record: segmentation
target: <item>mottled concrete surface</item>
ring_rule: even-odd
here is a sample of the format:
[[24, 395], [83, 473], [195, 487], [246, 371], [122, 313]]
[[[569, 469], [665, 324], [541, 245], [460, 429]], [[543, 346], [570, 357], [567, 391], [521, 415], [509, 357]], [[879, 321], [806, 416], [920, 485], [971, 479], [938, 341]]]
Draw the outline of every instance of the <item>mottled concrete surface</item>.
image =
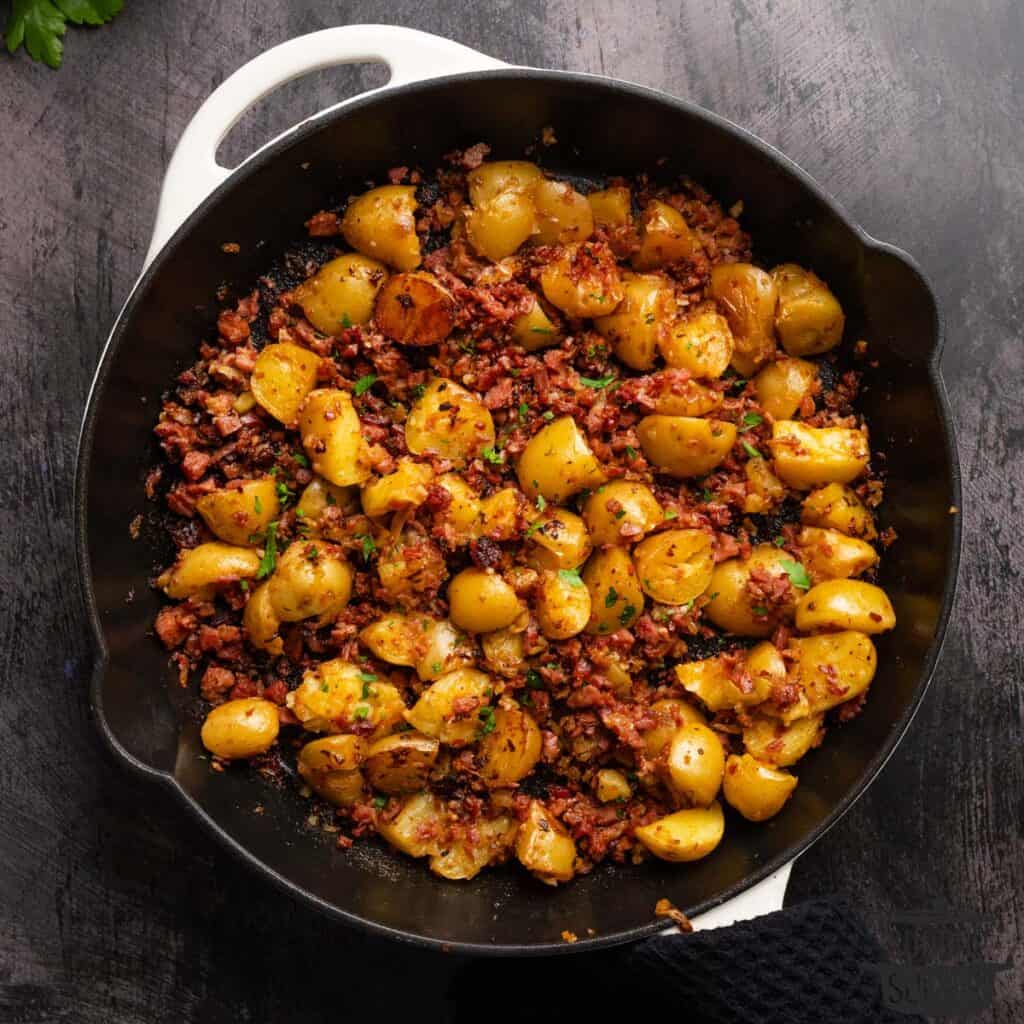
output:
[[[0, 377], [0, 414], [8, 441], [0, 451], [0, 534], [3, 538], [0, 702], [0, 1020], [14, 1022], [301, 1021], [376, 1005], [399, 984], [424, 1020], [440, 1018], [454, 964], [371, 942], [311, 917], [239, 869], [162, 795], [124, 774], [101, 753], [86, 701], [88, 641], [72, 579], [71, 483], [78, 422], [102, 341], [141, 264], [164, 168], [178, 135], [199, 103], [226, 74], [268, 46], [304, 32], [347, 22], [395, 22], [450, 36], [508, 61], [604, 73], [668, 90], [726, 115], [778, 146], [827, 186], [869, 233], [898, 242], [918, 258], [936, 286], [947, 318], [948, 341], [943, 368], [955, 412], [964, 474], [965, 562], [952, 631], [933, 688], [906, 741], [869, 794], [795, 867], [790, 899], [835, 891], [853, 898], [894, 959], [931, 963], [1018, 960], [996, 980], [996, 1004], [976, 1019], [1007, 1024], [1024, 1019], [1020, 950], [1024, 892], [1021, 608], [1024, 601], [1024, 356], [1021, 343], [1024, 197], [1024, 8], [1013, 0], [981, 2], [752, 0], [632, 3], [524, 0], [496, 3], [242, 2], [217, 4], [135, 2], [109, 29], [70, 32], [62, 71], [0, 56], [0, 327], [5, 370]], [[244, 119], [225, 149], [236, 157], [305, 114], [382, 77], [377, 68], [323, 72], [289, 86]], [[961, 927], [932, 928], [893, 923], [895, 912], [938, 904], [977, 915]]]

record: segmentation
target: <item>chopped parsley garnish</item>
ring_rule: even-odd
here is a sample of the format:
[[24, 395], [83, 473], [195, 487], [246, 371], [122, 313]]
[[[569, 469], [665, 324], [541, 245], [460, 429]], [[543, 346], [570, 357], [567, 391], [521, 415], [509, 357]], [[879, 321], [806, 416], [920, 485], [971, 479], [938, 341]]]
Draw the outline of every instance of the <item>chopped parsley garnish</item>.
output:
[[386, 805], [388, 801], [388, 796], [379, 795], [375, 797], [373, 802], [376, 809], [379, 810], [383, 809]]
[[600, 390], [605, 388], [615, 380], [615, 374], [610, 374], [601, 378], [596, 378], [580, 377], [580, 383], [585, 386], [596, 390]]
[[645, 323], [649, 325], [654, 324], [656, 319], [654, 314], [650, 312], [645, 318]]
[[636, 609], [634, 605], [628, 603], [623, 609], [619, 617], [620, 623], [624, 626], [628, 625], [636, 613]]
[[480, 733], [481, 736], [485, 736], [493, 732], [496, 727], [496, 721], [494, 709], [490, 707], [484, 707], [478, 713], [478, 720], [482, 723]]
[[347, 313], [343, 313], [340, 322], [342, 327], [347, 329], [352, 327], [352, 321]]
[[317, 562], [320, 553], [318, 549], [315, 545], [310, 545], [306, 551], [306, 557], [308, 561], [315, 564]]
[[783, 560], [779, 562], [780, 567], [786, 572], [792, 585], [800, 589], [807, 590], [810, 588], [811, 582], [808, 574], [805, 568], [799, 563], [792, 560]]
[[107, 23], [122, 10], [124, 0], [14, 0], [4, 30], [7, 49], [13, 55], [23, 43], [32, 60], [45, 62], [51, 68], [60, 68], [63, 56], [63, 40], [67, 24], [97, 26]]
[[412, 389], [412, 397], [417, 400], [423, 397], [425, 393], [426, 387], [424, 384], [417, 384]]
[[431, 670], [433, 673], [440, 674], [442, 670], [443, 666], [442, 662], [438, 661], [434, 661], [431, 666]]
[[368, 718], [371, 708], [366, 704], [360, 704], [355, 707], [353, 714], [355, 719], [359, 721], [362, 721]]
[[579, 568], [572, 569], [560, 569], [558, 572], [559, 577], [574, 586], [583, 586]]
[[774, 538], [773, 543], [776, 547], [782, 548], [785, 544], [785, 538], [781, 535]]
[[756, 605], [751, 608], [755, 615], [764, 617], [768, 615], [769, 609], [762, 605]]
[[293, 453], [292, 457], [295, 462], [304, 468], [308, 468], [310, 464], [309, 460], [304, 454], [298, 453]]
[[530, 327], [531, 333], [534, 333], [546, 335], [550, 335], [554, 333], [552, 328], [544, 327]]
[[526, 683], [528, 687], [533, 690], [543, 689], [543, 680], [540, 674], [537, 670], [530, 668], [526, 674]]
[[257, 574], [257, 579], [262, 579], [270, 575], [276, 569], [277, 551], [276, 535], [279, 524], [275, 521], [267, 525], [264, 553], [261, 559]]
[[609, 587], [605, 599], [605, 608], [611, 608], [616, 604], [619, 598], [619, 595], [614, 587]]
[[530, 538], [535, 533], [543, 528], [545, 524], [545, 522], [541, 520], [537, 520], [527, 528], [524, 534], [524, 538]]
[[758, 459], [762, 458], [761, 453], [755, 448], [745, 441], [742, 443], [742, 447], [750, 459]]
[[637, 456], [637, 451], [634, 447], [630, 446], [626, 446], [625, 451], [626, 456], [631, 460], [635, 459]]
[[367, 683], [376, 681], [378, 677], [375, 673], [365, 672], [359, 672], [359, 677], [363, 682]]
[[528, 403], [524, 401], [520, 403], [518, 410], [519, 418], [522, 419], [526, 419], [529, 413], [529, 407]]
[[748, 412], [742, 417], [740, 431], [741, 433], [749, 430], [763, 423], [763, 417], [757, 413], [753, 412]]
[[358, 397], [362, 395], [371, 388], [378, 378], [376, 374], [372, 373], [361, 377], [357, 380], [353, 386], [353, 394]]
[[668, 509], [664, 511], [663, 519], [667, 520], [671, 520], [677, 518], [679, 514], [676, 509]]
[[356, 539], [361, 540], [361, 553], [364, 561], [368, 561], [376, 550], [376, 545], [372, 537], [368, 534], [356, 535]]
[[535, 503], [537, 510], [543, 512], [547, 506], [547, 502], [543, 495], [538, 495], [536, 499]]
[[745, 386], [748, 382], [748, 380], [744, 378], [736, 378], [730, 382], [730, 387], [740, 387]]
[[258, 495], [254, 497], [254, 510], [257, 515], [262, 514], [262, 504], [260, 499]]
[[247, 592], [249, 589], [249, 581], [244, 579], [239, 581], [239, 587], [242, 592]]
[[547, 421], [551, 421], [554, 417], [554, 413], [548, 410], [542, 414], [542, 418]]
[[702, 500], [705, 502], [710, 502], [714, 500], [714, 496], [710, 489], [704, 488], [702, 491]]
[[277, 497], [282, 508], [286, 507], [295, 497], [295, 492], [290, 489], [282, 480], [276, 483], [276, 491]]
[[614, 518], [617, 520], [624, 518], [627, 513], [625, 508], [617, 510], [614, 514]]
[[491, 464], [500, 465], [505, 463], [505, 455], [493, 447], [485, 447], [481, 453], [482, 457]]

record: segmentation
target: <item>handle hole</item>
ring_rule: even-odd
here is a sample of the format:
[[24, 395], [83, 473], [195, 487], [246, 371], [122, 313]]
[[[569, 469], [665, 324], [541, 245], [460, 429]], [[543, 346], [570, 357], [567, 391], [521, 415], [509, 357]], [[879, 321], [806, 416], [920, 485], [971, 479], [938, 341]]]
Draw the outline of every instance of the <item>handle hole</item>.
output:
[[283, 85], [248, 109], [222, 140], [216, 154], [217, 163], [226, 168], [234, 168], [268, 141], [324, 108], [386, 84], [390, 76], [387, 66], [379, 62], [345, 65], [310, 72]]

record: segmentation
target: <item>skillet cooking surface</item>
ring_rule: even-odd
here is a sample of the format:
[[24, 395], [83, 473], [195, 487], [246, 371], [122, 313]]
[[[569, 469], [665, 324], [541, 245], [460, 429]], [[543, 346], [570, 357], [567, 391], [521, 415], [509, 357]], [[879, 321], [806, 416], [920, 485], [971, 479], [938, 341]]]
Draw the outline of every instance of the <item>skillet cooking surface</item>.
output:
[[[931, 675], [951, 604], [959, 550], [958, 475], [949, 418], [936, 370], [941, 330], [931, 290], [906, 256], [861, 234], [802, 172], [755, 139], [706, 112], [642, 88], [585, 76], [511, 69], [414, 84], [356, 101], [272, 145], [240, 169], [197, 210], [148, 269], [118, 321], [102, 362], [83, 428], [77, 480], [78, 541], [87, 602], [102, 647], [92, 689], [99, 725], [117, 754], [178, 789], [202, 821], [255, 867], [330, 913], [399, 938], [480, 952], [537, 953], [585, 949], [635, 939], [665, 926], [652, 913], [663, 896], [695, 916], [764, 878], [820, 836], [860, 796], [908, 725]], [[445, 152], [483, 140], [493, 146], [492, 158], [519, 157], [549, 123], [560, 141], [543, 163], [585, 177], [590, 169], [630, 175], [668, 158], [665, 173], [692, 176], [727, 207], [741, 198], [758, 263], [797, 262], [812, 268], [830, 284], [847, 313], [847, 341], [867, 337], [877, 366], [867, 369], [860, 406], [872, 428], [872, 449], [885, 454], [888, 479], [880, 526], [894, 526], [899, 538], [883, 559], [882, 582], [897, 609], [897, 630], [877, 638], [879, 669], [864, 712], [799, 764], [800, 785], [782, 813], [765, 825], [753, 825], [731, 814], [724, 840], [713, 856], [691, 865], [605, 866], [565, 887], [548, 889], [511, 865], [453, 885], [375, 841], [337, 852], [331, 838], [304, 825], [310, 808], [291, 785], [273, 786], [244, 771], [211, 772], [199, 742], [198, 720], [151, 630], [160, 603], [147, 580], [169, 554], [143, 492], [144, 473], [157, 459], [151, 433], [162, 393], [175, 373], [192, 362], [199, 339], [215, 334], [218, 286], [240, 294], [301, 234], [303, 221], [335, 197], [362, 190], [394, 165], [437, 166]], [[141, 537], [133, 542], [127, 526], [139, 513], [145, 517]], [[564, 928], [581, 937], [571, 948], [559, 940]], [[238, 243], [239, 254], [224, 253], [224, 242]]]

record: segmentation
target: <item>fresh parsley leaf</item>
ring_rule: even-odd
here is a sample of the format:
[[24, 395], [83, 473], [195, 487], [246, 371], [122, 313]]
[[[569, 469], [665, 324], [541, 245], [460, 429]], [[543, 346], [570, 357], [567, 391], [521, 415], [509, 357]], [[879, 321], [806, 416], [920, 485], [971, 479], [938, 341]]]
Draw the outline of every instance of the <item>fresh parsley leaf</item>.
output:
[[295, 497], [295, 492], [288, 487], [282, 480], [276, 483], [276, 493], [282, 509], [286, 507]]
[[637, 456], [637, 451], [634, 447], [630, 446], [626, 446], [625, 451], [626, 457], [633, 461]]
[[562, 569], [558, 570], [559, 577], [574, 586], [583, 586], [579, 568], [573, 569]]
[[276, 569], [277, 551], [277, 543], [276, 538], [278, 523], [274, 521], [267, 525], [264, 553], [261, 559], [257, 574], [257, 579], [262, 579], [270, 575]]
[[539, 672], [534, 669], [529, 669], [526, 674], [526, 683], [528, 687], [533, 690], [538, 690], [543, 689], [543, 680]]
[[781, 535], [774, 538], [773, 543], [776, 547], [782, 548], [785, 544], [785, 538]]
[[347, 312], [342, 315], [340, 322], [343, 328], [347, 329], [352, 327], [352, 322], [350, 317]]
[[811, 582], [808, 574], [805, 568], [799, 563], [792, 560], [780, 560], [779, 565], [787, 574], [793, 586], [803, 590], [810, 589]]
[[359, 378], [353, 386], [353, 394], [358, 397], [362, 395], [371, 388], [378, 378], [376, 374], [372, 373]]
[[542, 327], [532, 327], [530, 329], [531, 333], [534, 333], [546, 335], [550, 335], [554, 333], [552, 328]]
[[747, 442], [742, 442], [742, 447], [750, 459], [758, 459], [762, 458], [761, 453]]
[[480, 736], [485, 736], [493, 732], [496, 727], [496, 721], [494, 709], [490, 707], [485, 707], [480, 710], [478, 714], [478, 718], [482, 724], [480, 732]]
[[319, 549], [314, 545], [310, 545], [306, 550], [306, 557], [309, 562], [316, 564], [320, 554]]
[[714, 500], [714, 495], [711, 490], [707, 488], [703, 488], [701, 496], [704, 502], [710, 502]]
[[542, 418], [547, 421], [551, 421], [554, 417], [554, 413], [549, 410], [547, 410], [542, 414]]
[[740, 433], [745, 432], [763, 423], [763, 417], [754, 412], [747, 412], [741, 419]]
[[605, 600], [605, 607], [610, 608], [614, 606], [618, 600], [619, 596], [615, 588], [613, 587], [609, 587]]
[[52, 68], [60, 67], [63, 54], [63, 37], [66, 31], [66, 23], [97, 26], [105, 24], [123, 9], [123, 0], [14, 0], [5, 29], [5, 38], [8, 51], [13, 54], [23, 43], [32, 59], [42, 61]]
[[506, 456], [494, 447], [485, 447], [481, 453], [482, 457], [488, 462], [492, 464], [499, 465], [504, 464]]
[[367, 719], [370, 713], [370, 709], [369, 705], [363, 704], [359, 704], [354, 708], [353, 715], [356, 720], [361, 721]]
[[367, 683], [376, 681], [378, 677], [375, 673], [359, 671], [359, 677], [362, 681]]
[[262, 504], [260, 499], [258, 495], [254, 496], [254, 510], [257, 515], [260, 515], [262, 512]]
[[547, 507], [547, 502], [543, 495], [538, 494], [536, 498], [535, 503], [537, 510], [543, 512]]
[[581, 384], [585, 386], [596, 390], [600, 390], [605, 388], [615, 380], [615, 374], [610, 374], [604, 377], [595, 379], [581, 376], [579, 379]]
[[304, 454], [298, 453], [293, 453], [292, 456], [293, 460], [299, 465], [307, 469], [310, 465], [309, 459]]
[[373, 802], [376, 809], [379, 810], [383, 809], [386, 805], [388, 801], [388, 796], [379, 795], [375, 797]]
[[424, 384], [417, 384], [412, 389], [412, 395], [415, 400], [422, 398], [425, 393], [426, 387]]
[[527, 402], [524, 401], [519, 404], [518, 410], [519, 418], [525, 420], [529, 413], [529, 406]]
[[619, 620], [622, 625], [626, 626], [630, 623], [636, 612], [635, 606], [631, 604], [627, 604], [620, 613]]
[[768, 615], [769, 610], [766, 606], [760, 605], [752, 606], [752, 610], [756, 616], [760, 616], [763, 617]]
[[524, 534], [524, 538], [530, 538], [535, 533], [543, 528], [545, 524], [545, 520], [537, 520], [527, 528]]
[[361, 551], [364, 561], [368, 561], [376, 550], [376, 546], [372, 537], [368, 534], [362, 534], [355, 537], [361, 541]]
[[668, 509], [664, 511], [663, 519], [668, 520], [676, 519], [679, 515], [678, 510], [674, 509]]

